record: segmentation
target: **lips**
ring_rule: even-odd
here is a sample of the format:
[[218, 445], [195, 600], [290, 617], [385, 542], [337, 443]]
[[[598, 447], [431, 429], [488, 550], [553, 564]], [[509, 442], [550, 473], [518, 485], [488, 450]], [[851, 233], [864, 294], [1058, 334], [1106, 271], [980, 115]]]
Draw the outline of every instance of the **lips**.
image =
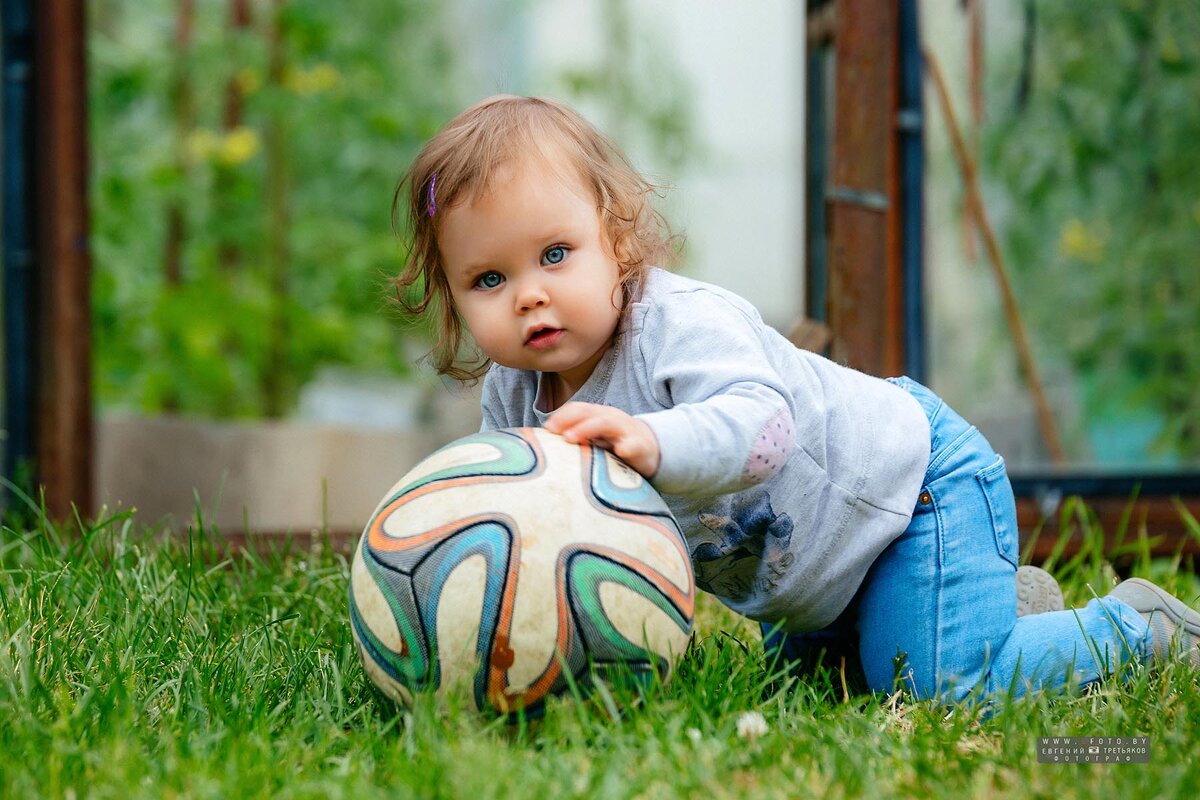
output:
[[531, 331], [526, 340], [526, 346], [536, 350], [541, 350], [552, 346], [558, 342], [564, 333], [564, 330], [550, 327], [540, 327]]

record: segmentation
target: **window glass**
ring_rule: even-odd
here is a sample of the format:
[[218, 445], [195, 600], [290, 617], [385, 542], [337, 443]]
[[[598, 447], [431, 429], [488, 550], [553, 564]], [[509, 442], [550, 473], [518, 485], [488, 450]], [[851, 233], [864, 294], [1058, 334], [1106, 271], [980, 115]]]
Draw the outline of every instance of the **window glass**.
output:
[[[995, 233], [1063, 453], [1057, 460], [1038, 418], [1036, 396], [1024, 376], [1011, 321], [1003, 311], [998, 281], [975, 221], [966, 216], [963, 173], [947, 134], [946, 117], [931, 83], [926, 82], [927, 180], [927, 328], [930, 384], [988, 436], [1016, 472], [1050, 469], [1099, 473], [1168, 473], [1200, 469], [1200, 160], [1195, 156], [1200, 120], [1200, 6], [1189, 0], [1134, 4], [1061, 0], [1056, 3], [988, 2], [978, 49], [972, 47], [970, 17], [958, 0], [934, 0], [923, 4], [923, 37], [949, 83], [951, 103], [980, 171], [986, 215]], [[972, 81], [972, 50], [983, 64], [978, 80]]]

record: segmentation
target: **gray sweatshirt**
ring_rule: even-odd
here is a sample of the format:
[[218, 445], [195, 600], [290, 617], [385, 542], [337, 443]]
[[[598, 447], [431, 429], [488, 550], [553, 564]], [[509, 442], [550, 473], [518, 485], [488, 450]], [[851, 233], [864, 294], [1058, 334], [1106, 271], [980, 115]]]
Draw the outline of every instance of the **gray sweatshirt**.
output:
[[[749, 302], [721, 288], [655, 269], [618, 327], [614, 343], [572, 400], [614, 406], [643, 420], [656, 435], [661, 451], [660, 467], [651, 482], [664, 497], [685, 534], [699, 586], [741, 614], [797, 631], [822, 629], [846, 608], [874, 560], [909, 524], [930, 455], [929, 423], [920, 405], [903, 389], [797, 348], [767, 325]], [[483, 429], [542, 425], [549, 416], [540, 373], [494, 365], [484, 378]]]

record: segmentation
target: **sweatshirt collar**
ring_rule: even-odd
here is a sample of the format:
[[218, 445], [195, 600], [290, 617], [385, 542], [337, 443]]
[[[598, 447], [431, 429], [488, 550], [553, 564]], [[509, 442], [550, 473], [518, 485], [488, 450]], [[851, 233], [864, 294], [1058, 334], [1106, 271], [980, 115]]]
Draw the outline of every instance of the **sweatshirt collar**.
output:
[[[626, 335], [621, 325], [612, 343], [602, 357], [585, 383], [568, 401], [596, 403], [602, 402], [620, 354], [624, 350]], [[550, 382], [545, 372], [535, 372], [536, 388], [533, 411], [540, 424], [544, 424], [553, 412], [547, 411], [550, 397]]]

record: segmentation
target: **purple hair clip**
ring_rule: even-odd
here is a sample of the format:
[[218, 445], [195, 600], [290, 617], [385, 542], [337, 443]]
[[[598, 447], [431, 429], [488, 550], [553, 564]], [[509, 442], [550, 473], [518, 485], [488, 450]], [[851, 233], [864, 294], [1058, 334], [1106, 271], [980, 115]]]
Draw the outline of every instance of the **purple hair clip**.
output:
[[437, 177], [436, 171], [432, 176], [428, 192], [428, 216], [433, 217], [436, 212], [435, 190]]

